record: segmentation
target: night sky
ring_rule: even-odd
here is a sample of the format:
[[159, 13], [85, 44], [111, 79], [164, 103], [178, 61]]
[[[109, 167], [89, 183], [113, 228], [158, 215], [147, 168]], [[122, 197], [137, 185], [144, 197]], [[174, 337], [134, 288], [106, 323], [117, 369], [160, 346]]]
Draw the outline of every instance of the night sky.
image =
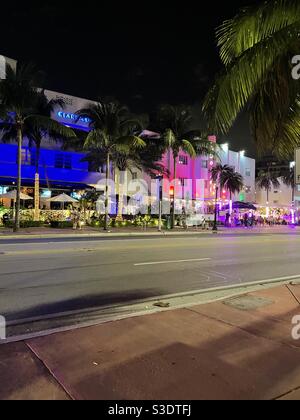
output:
[[[224, 20], [234, 16], [240, 7], [259, 2], [255, 0], [241, 0], [185, 2], [164, 0], [147, 2], [95, 1], [87, 0], [80, 3], [54, 0], [48, 3], [44, 2], [25, 1], [16, 6], [15, 2], [1, 4], [1, 20], [0, 33], [1, 45], [0, 54], [22, 61], [31, 61], [47, 74], [46, 87], [58, 91], [92, 99], [107, 96], [115, 97], [128, 104], [134, 112], [149, 112], [160, 103], [185, 103], [195, 106], [196, 112], [203, 97], [220, 66], [215, 40], [215, 28]], [[229, 135], [233, 148], [245, 148], [251, 155], [253, 150], [244, 117]]]

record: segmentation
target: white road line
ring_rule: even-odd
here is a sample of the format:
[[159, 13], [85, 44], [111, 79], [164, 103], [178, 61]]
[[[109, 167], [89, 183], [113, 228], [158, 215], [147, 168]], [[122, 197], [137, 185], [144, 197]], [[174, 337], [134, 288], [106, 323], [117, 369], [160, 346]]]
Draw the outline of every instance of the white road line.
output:
[[201, 259], [192, 259], [182, 260], [166, 261], [150, 262], [140, 263], [134, 264], [135, 267], [144, 266], [158, 265], [169, 264], [183, 263], [190, 262], [194, 262], [209, 261], [212, 259], [210, 258], [203, 258]]

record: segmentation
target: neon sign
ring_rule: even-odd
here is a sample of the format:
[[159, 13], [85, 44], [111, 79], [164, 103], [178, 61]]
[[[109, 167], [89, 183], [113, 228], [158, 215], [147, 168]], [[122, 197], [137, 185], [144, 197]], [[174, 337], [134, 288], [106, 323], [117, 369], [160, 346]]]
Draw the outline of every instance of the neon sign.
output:
[[66, 120], [74, 121], [75, 123], [80, 122], [85, 124], [89, 124], [91, 123], [91, 119], [87, 117], [80, 117], [77, 115], [72, 113], [68, 113], [61, 111], [57, 113], [57, 114], [59, 118]]

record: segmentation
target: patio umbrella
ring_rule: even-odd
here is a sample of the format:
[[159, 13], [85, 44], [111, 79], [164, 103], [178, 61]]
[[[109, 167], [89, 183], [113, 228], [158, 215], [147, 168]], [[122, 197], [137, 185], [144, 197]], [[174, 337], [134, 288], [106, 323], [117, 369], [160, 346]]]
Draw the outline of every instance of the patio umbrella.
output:
[[[1, 200], [2, 199], [10, 199], [16, 201], [17, 192], [18, 191], [14, 190], [7, 193], [3, 194], [0, 195]], [[20, 194], [20, 199], [25, 201], [29, 200], [33, 200], [33, 198], [23, 193]]]
[[71, 197], [64, 193], [60, 195], [59, 195], [48, 200], [50, 202], [62, 203], [64, 210], [64, 206], [67, 202], [67, 204], [75, 204], [79, 201]]

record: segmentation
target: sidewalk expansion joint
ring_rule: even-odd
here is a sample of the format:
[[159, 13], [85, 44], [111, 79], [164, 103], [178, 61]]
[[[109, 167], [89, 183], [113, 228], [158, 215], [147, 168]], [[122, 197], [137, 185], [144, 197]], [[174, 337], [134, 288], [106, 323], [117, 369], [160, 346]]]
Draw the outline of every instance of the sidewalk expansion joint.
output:
[[275, 401], [283, 398], [294, 393], [294, 392], [298, 392], [296, 391], [300, 390], [300, 386], [297, 387], [287, 392], [272, 399], [272, 401]]
[[290, 285], [286, 285], [286, 287], [291, 294], [298, 304], [300, 307], [300, 302], [296, 295], [294, 293], [289, 286]]
[[[262, 338], [268, 341], [285, 347], [294, 349], [299, 351], [300, 349], [298, 346], [293, 345], [286, 342], [275, 340], [271, 338], [261, 334], [250, 331], [245, 327], [242, 327], [231, 323], [231, 322], [219, 319], [213, 316], [210, 316], [194, 310], [195, 309], [189, 308], [185, 308], [185, 309], [205, 318], [216, 321], [233, 328], [246, 333], [254, 337], [257, 337]], [[279, 321], [278, 319], [268, 317], [269, 322], [278, 323]]]
[[36, 352], [27, 341], [24, 341], [25, 346], [29, 349], [29, 350], [38, 360], [46, 371], [60, 388], [64, 391], [70, 400], [74, 400], [75, 402], [76, 398], [73, 396], [72, 396], [66, 387], [61, 383], [57, 377], [47, 365], [44, 361]]

